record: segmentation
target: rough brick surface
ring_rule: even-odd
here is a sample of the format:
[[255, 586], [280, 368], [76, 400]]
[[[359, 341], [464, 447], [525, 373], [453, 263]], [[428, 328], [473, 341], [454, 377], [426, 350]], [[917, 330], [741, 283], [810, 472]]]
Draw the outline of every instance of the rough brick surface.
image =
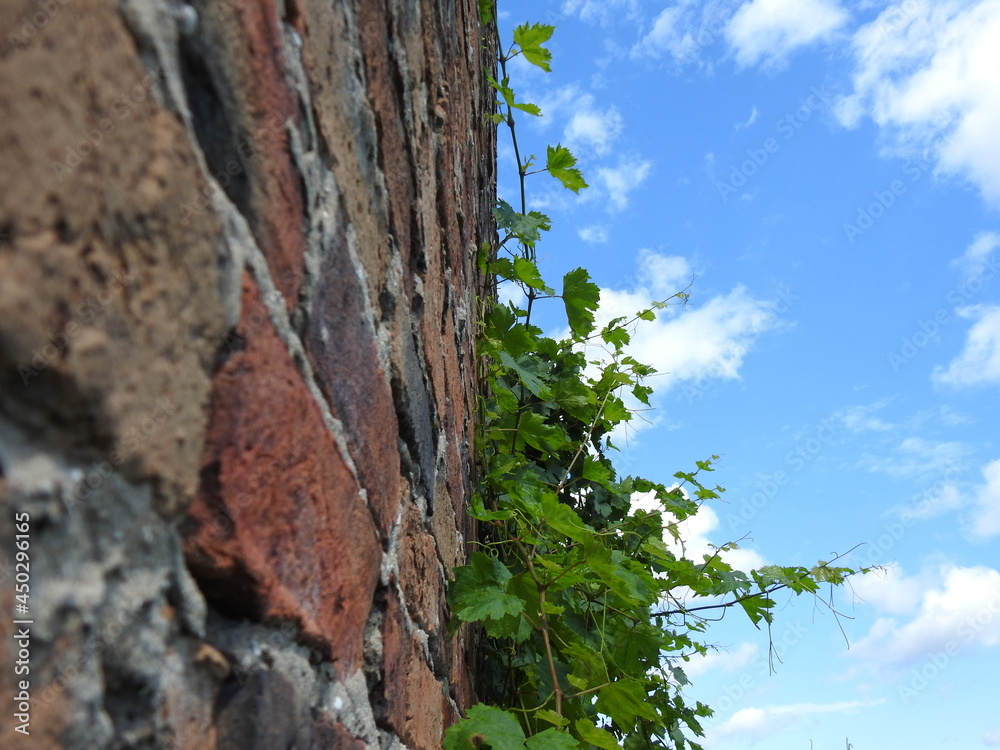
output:
[[2, 748], [437, 749], [445, 727], [473, 700], [463, 632], [448, 636], [447, 580], [474, 531], [464, 510], [472, 487], [476, 249], [489, 233], [495, 144], [483, 116], [494, 98], [483, 84], [483, 36], [475, 0], [282, 0], [13, 0], [0, 3], [0, 373], [0, 700], [8, 708], [17, 692], [15, 517], [30, 516], [30, 739], [19, 733], [7, 710], [0, 719]]

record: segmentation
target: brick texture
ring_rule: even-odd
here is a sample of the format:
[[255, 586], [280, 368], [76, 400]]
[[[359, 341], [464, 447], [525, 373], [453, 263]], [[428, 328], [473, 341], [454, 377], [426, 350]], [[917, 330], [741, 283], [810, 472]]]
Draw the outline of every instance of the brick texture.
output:
[[[449, 636], [446, 585], [475, 531], [465, 512], [473, 482], [477, 247], [490, 236], [496, 141], [485, 118], [494, 98], [484, 83], [484, 34], [475, 0], [257, 0], [12, 0], [0, 6], [0, 340], [0, 605], [6, 614], [15, 607], [15, 516], [30, 516], [30, 737], [7, 712], [0, 720], [0, 746], [7, 748], [439, 749], [442, 733], [474, 699], [463, 630]], [[10, 617], [0, 617], [0, 703], [13, 705], [18, 647]]]

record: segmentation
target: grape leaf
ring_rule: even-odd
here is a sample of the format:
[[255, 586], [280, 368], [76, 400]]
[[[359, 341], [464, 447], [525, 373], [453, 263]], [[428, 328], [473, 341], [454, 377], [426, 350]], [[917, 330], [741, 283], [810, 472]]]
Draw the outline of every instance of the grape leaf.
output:
[[468, 622], [487, 619], [499, 619], [508, 614], [516, 615], [523, 611], [525, 602], [517, 597], [507, 593], [507, 585], [512, 575], [506, 566], [496, 558], [481, 552], [473, 552], [468, 565], [455, 568], [455, 579], [448, 591], [448, 602], [456, 616], [460, 619]]
[[552, 55], [550, 51], [540, 46], [551, 38], [555, 28], [551, 25], [539, 24], [524, 24], [515, 28], [513, 35], [514, 42], [519, 46], [526, 60], [547, 72], [551, 72], [550, 62]]
[[525, 745], [526, 750], [580, 750], [580, 746], [577, 740], [566, 732], [555, 728], [551, 728], [529, 737]]
[[443, 743], [445, 750], [475, 750], [484, 744], [489, 744], [495, 750], [520, 750], [524, 747], [525, 735], [516, 718], [506, 711], [482, 704], [471, 706], [467, 713], [467, 718], [451, 726], [445, 733]]
[[564, 275], [562, 296], [564, 303], [568, 321], [574, 335], [581, 338], [586, 337], [594, 330], [594, 312], [598, 307], [600, 296], [600, 288], [590, 280], [589, 272], [582, 268], [578, 268]]
[[566, 187], [577, 194], [580, 189], [588, 187], [580, 170], [575, 168], [576, 159], [569, 150], [561, 145], [547, 147], [547, 154], [546, 169]]

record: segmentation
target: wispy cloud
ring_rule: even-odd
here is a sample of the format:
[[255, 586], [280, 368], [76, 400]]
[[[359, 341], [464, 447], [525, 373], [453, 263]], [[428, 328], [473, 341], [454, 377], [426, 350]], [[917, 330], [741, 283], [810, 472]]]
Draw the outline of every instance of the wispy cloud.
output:
[[631, 49], [631, 57], [638, 59], [666, 59], [672, 61], [678, 68], [691, 64], [698, 64], [707, 69], [714, 67], [706, 59], [706, 52], [725, 39], [726, 27], [733, 13], [736, 0], [680, 0], [663, 9], [653, 20], [649, 27]]
[[562, 13], [566, 15], [578, 16], [582, 21], [606, 25], [619, 16], [628, 19], [635, 19], [639, 11], [639, 5], [638, 0], [565, 0], [561, 7]]
[[599, 167], [595, 174], [595, 183], [607, 199], [611, 210], [618, 211], [624, 210], [627, 206], [630, 193], [640, 186], [649, 176], [652, 165], [650, 161], [637, 158], [622, 158], [615, 167]]
[[901, 574], [880, 580], [869, 576], [856, 582], [864, 598], [878, 608], [896, 616], [877, 618], [864, 639], [852, 646], [851, 655], [865, 661], [874, 671], [896, 674], [915, 662], [939, 652], [955, 653], [971, 646], [992, 647], [1000, 644], [1000, 571], [984, 566], [963, 567], [942, 564], [937, 570], [910, 577]]
[[885, 132], [897, 152], [909, 155], [922, 153], [942, 172], [962, 175], [978, 186], [987, 202], [995, 207], [1000, 206], [1000, 129], [1000, 47], [1000, 0], [973, 2], [966, 0], [908, 0], [891, 4], [875, 21], [860, 29], [854, 36], [853, 49], [857, 63], [853, 78], [854, 92], [840, 101], [836, 109], [842, 124], [853, 128], [863, 117], [870, 116]]
[[[782, 301], [757, 299], [739, 284], [728, 292], [658, 312], [655, 320], [638, 322], [632, 331], [628, 353], [637, 360], [655, 367], [658, 372], [648, 383], [656, 389], [657, 397], [686, 382], [704, 383], [708, 381], [738, 379], [744, 361], [762, 334], [789, 325], [779, 314]], [[689, 286], [695, 271], [687, 259], [643, 249], [638, 252], [636, 272], [631, 282], [618, 288], [603, 288], [596, 322], [602, 326], [614, 318], [632, 319], [639, 311], [649, 308], [652, 301], [665, 299]], [[651, 425], [653, 420], [634, 420], [625, 432], [630, 437], [638, 430]], [[593, 346], [587, 352], [589, 358], [599, 358], [604, 355], [601, 347]], [[624, 443], [623, 435], [618, 435], [618, 444]]]
[[995, 460], [981, 468], [985, 482], [976, 488], [972, 514], [970, 520], [970, 533], [973, 538], [979, 540], [985, 540], [1000, 536], [1000, 460]]
[[881, 410], [889, 403], [886, 399], [872, 404], [855, 406], [839, 412], [835, 415], [849, 431], [857, 433], [873, 431], [878, 432], [884, 432], [892, 430], [894, 426], [878, 417], [876, 413]]
[[[661, 313], [657, 319], [637, 327], [633, 335], [630, 350], [637, 359], [655, 366], [659, 374], [654, 383], [660, 392], [686, 380], [721, 379], [737, 379], [744, 360], [761, 334], [778, 326], [780, 320], [773, 314], [773, 303], [752, 297], [744, 287], [738, 286], [730, 292], [713, 297], [700, 306], [694, 306], [675, 314]], [[649, 285], [626, 291], [602, 289], [602, 311], [607, 317], [630, 316], [649, 305], [650, 300], [658, 298]]]
[[744, 642], [734, 651], [726, 650], [710, 651], [703, 656], [698, 654], [693, 655], [683, 668], [689, 678], [694, 678], [711, 671], [731, 672], [748, 666], [760, 655], [760, 647], [754, 643]]
[[975, 321], [969, 330], [963, 350], [946, 368], [937, 368], [932, 375], [935, 382], [956, 387], [962, 387], [1000, 383], [1000, 305], [976, 305], [955, 310], [959, 317]]
[[734, 737], [753, 742], [762, 740], [798, 723], [802, 720], [819, 714], [853, 712], [866, 708], [880, 705], [885, 701], [843, 701], [825, 704], [806, 703], [760, 708], [746, 708], [738, 710], [727, 720], [719, 726], [709, 729], [706, 734], [706, 746], [710, 747], [723, 740]]
[[757, 120], [759, 115], [759, 111], [756, 106], [753, 106], [750, 114], [747, 120], [735, 125], [735, 129], [738, 131], [752, 126]]
[[994, 252], [1000, 247], [1000, 234], [993, 232], [981, 232], [976, 236], [963, 255], [952, 261], [952, 265], [958, 267], [962, 272], [966, 284], [992, 270], [995, 272], [996, 263], [993, 259]]
[[778, 64], [799, 48], [828, 39], [849, 20], [849, 16], [836, 0], [752, 0], [740, 7], [733, 16], [726, 30], [726, 36], [734, 52], [738, 65], [746, 67], [762, 63], [770, 65]]
[[911, 479], [946, 473], [957, 465], [961, 465], [968, 452], [968, 447], [961, 443], [929, 440], [921, 437], [912, 436], [904, 439], [889, 453], [876, 455], [864, 454], [858, 463], [860, 468], [865, 468], [875, 473], [883, 473], [896, 478]]
[[[705, 557], [717, 554], [736, 569], [746, 572], [758, 569], [766, 565], [767, 561], [753, 548], [736, 548], [718, 552], [719, 547], [738, 540], [730, 538], [721, 538], [718, 532], [720, 521], [717, 512], [709, 505], [702, 505], [696, 514], [678, 523], [678, 528], [683, 545], [674, 540], [668, 532], [664, 530], [664, 541], [674, 554], [700, 563]], [[632, 510], [658, 511], [663, 509], [652, 493], [638, 493], [633, 497]], [[667, 520], [674, 517], [665, 514]]]
[[600, 156], [606, 154], [623, 130], [623, 120], [617, 109], [612, 106], [602, 110], [596, 104], [594, 97], [589, 94], [582, 94], [576, 99], [572, 114], [564, 129], [563, 134], [566, 143], [570, 148], [578, 153], [586, 151]]
[[599, 244], [607, 242], [608, 236], [606, 228], [602, 226], [594, 225], [578, 228], [577, 233], [582, 241], [592, 244]]

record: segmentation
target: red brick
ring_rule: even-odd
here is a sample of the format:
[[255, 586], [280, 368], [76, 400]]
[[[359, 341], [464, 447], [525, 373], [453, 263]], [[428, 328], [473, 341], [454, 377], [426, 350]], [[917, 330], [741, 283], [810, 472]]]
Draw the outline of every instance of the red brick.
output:
[[231, 354], [213, 378], [211, 419], [202, 462], [202, 481], [197, 500], [189, 511], [186, 546], [189, 564], [210, 600], [221, 608], [258, 618], [288, 618], [299, 622], [305, 637], [333, 656], [339, 669], [350, 671], [360, 663], [363, 630], [380, 570], [381, 551], [373, 522], [354, 479], [287, 350], [267, 317], [247, 318], [261, 308], [257, 286], [248, 276], [244, 277], [243, 317], [236, 332], [247, 341], [245, 350]]

